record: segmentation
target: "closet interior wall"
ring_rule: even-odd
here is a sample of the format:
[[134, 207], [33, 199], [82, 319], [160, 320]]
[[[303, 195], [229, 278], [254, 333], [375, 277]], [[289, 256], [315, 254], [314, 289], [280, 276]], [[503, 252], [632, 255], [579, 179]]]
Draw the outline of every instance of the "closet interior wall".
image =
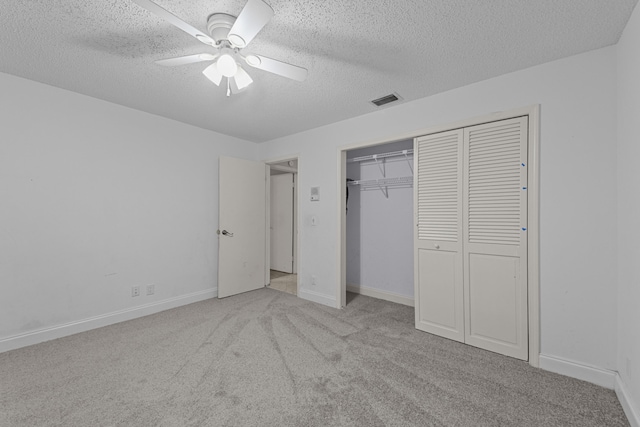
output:
[[[347, 290], [354, 292], [411, 305], [414, 297], [413, 246], [413, 185], [410, 183], [379, 188], [371, 185], [349, 185], [346, 220], [346, 270]], [[405, 178], [413, 176], [413, 156], [409, 150], [408, 156], [398, 156], [354, 162], [349, 159], [372, 155], [413, 149], [413, 139], [347, 151], [347, 179], [366, 181], [387, 178]]]

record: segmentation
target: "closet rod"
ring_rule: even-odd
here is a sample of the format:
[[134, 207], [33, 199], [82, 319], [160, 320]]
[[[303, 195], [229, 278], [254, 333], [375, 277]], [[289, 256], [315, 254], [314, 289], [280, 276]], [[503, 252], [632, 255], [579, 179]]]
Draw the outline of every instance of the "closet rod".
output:
[[384, 153], [377, 154], [357, 157], [351, 159], [347, 159], [347, 163], [352, 163], [379, 159], [383, 158], [400, 156], [404, 156], [413, 155], [413, 149], [404, 150]]
[[372, 187], [387, 186], [400, 185], [413, 184], [413, 176], [408, 176], [406, 177], [402, 177], [388, 178], [368, 180], [356, 180], [348, 182], [348, 186], [354, 186], [358, 185], [362, 187]]

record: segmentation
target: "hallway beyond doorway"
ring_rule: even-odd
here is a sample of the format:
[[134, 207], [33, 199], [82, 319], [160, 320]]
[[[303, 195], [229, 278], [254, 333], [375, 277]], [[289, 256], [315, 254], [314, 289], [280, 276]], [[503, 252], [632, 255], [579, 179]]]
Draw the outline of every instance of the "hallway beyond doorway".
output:
[[270, 270], [270, 283], [269, 287], [273, 289], [281, 291], [286, 292], [293, 295], [297, 295], [297, 274], [291, 274], [278, 271], [274, 270]]

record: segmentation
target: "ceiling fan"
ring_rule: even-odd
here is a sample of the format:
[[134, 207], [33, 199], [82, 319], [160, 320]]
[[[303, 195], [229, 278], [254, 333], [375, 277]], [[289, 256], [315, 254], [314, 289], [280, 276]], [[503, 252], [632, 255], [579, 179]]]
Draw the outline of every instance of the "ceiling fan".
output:
[[155, 61], [158, 65], [169, 66], [177, 66], [208, 61], [215, 61], [205, 69], [202, 73], [218, 87], [222, 81], [223, 77], [227, 77], [227, 96], [236, 93], [250, 85], [253, 81], [249, 75], [242, 67], [240, 63], [298, 81], [304, 81], [307, 75], [307, 69], [256, 54], [244, 55], [240, 53], [253, 39], [272, 17], [274, 13], [273, 9], [262, 0], [249, 0], [238, 17], [223, 13], [214, 13], [208, 17], [207, 22], [208, 35], [198, 30], [150, 0], [132, 0], [132, 1], [194, 37], [199, 41], [218, 50], [214, 53], [203, 53]]

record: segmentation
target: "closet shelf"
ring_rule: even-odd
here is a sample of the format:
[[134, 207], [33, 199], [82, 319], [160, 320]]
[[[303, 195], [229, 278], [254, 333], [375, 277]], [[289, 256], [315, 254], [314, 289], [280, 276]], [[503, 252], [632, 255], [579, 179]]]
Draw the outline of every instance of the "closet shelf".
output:
[[380, 159], [384, 158], [400, 156], [404, 156], [413, 155], [413, 149], [404, 150], [384, 153], [377, 154], [357, 157], [351, 159], [347, 159], [347, 163], [353, 163], [367, 161]]
[[388, 187], [401, 186], [413, 185], [413, 176], [406, 177], [402, 177], [388, 178], [369, 180], [357, 180], [348, 182], [348, 186], [360, 186], [362, 190], [370, 188], [376, 188], [380, 189], [384, 196], [388, 199]]
[[358, 185], [362, 187], [384, 187], [388, 186], [401, 185], [413, 184], [413, 176], [408, 176], [406, 177], [399, 177], [378, 179], [368, 180], [356, 180], [348, 182], [348, 185], [353, 186]]
[[351, 159], [347, 159], [347, 163], [351, 163], [368, 161], [373, 160], [378, 166], [383, 177], [386, 177], [386, 173], [384, 165], [384, 159], [391, 157], [404, 156], [412, 173], [413, 173], [412, 159], [409, 158], [410, 155], [413, 156], [413, 149], [404, 150], [384, 153], [364, 156], [356, 157]]

